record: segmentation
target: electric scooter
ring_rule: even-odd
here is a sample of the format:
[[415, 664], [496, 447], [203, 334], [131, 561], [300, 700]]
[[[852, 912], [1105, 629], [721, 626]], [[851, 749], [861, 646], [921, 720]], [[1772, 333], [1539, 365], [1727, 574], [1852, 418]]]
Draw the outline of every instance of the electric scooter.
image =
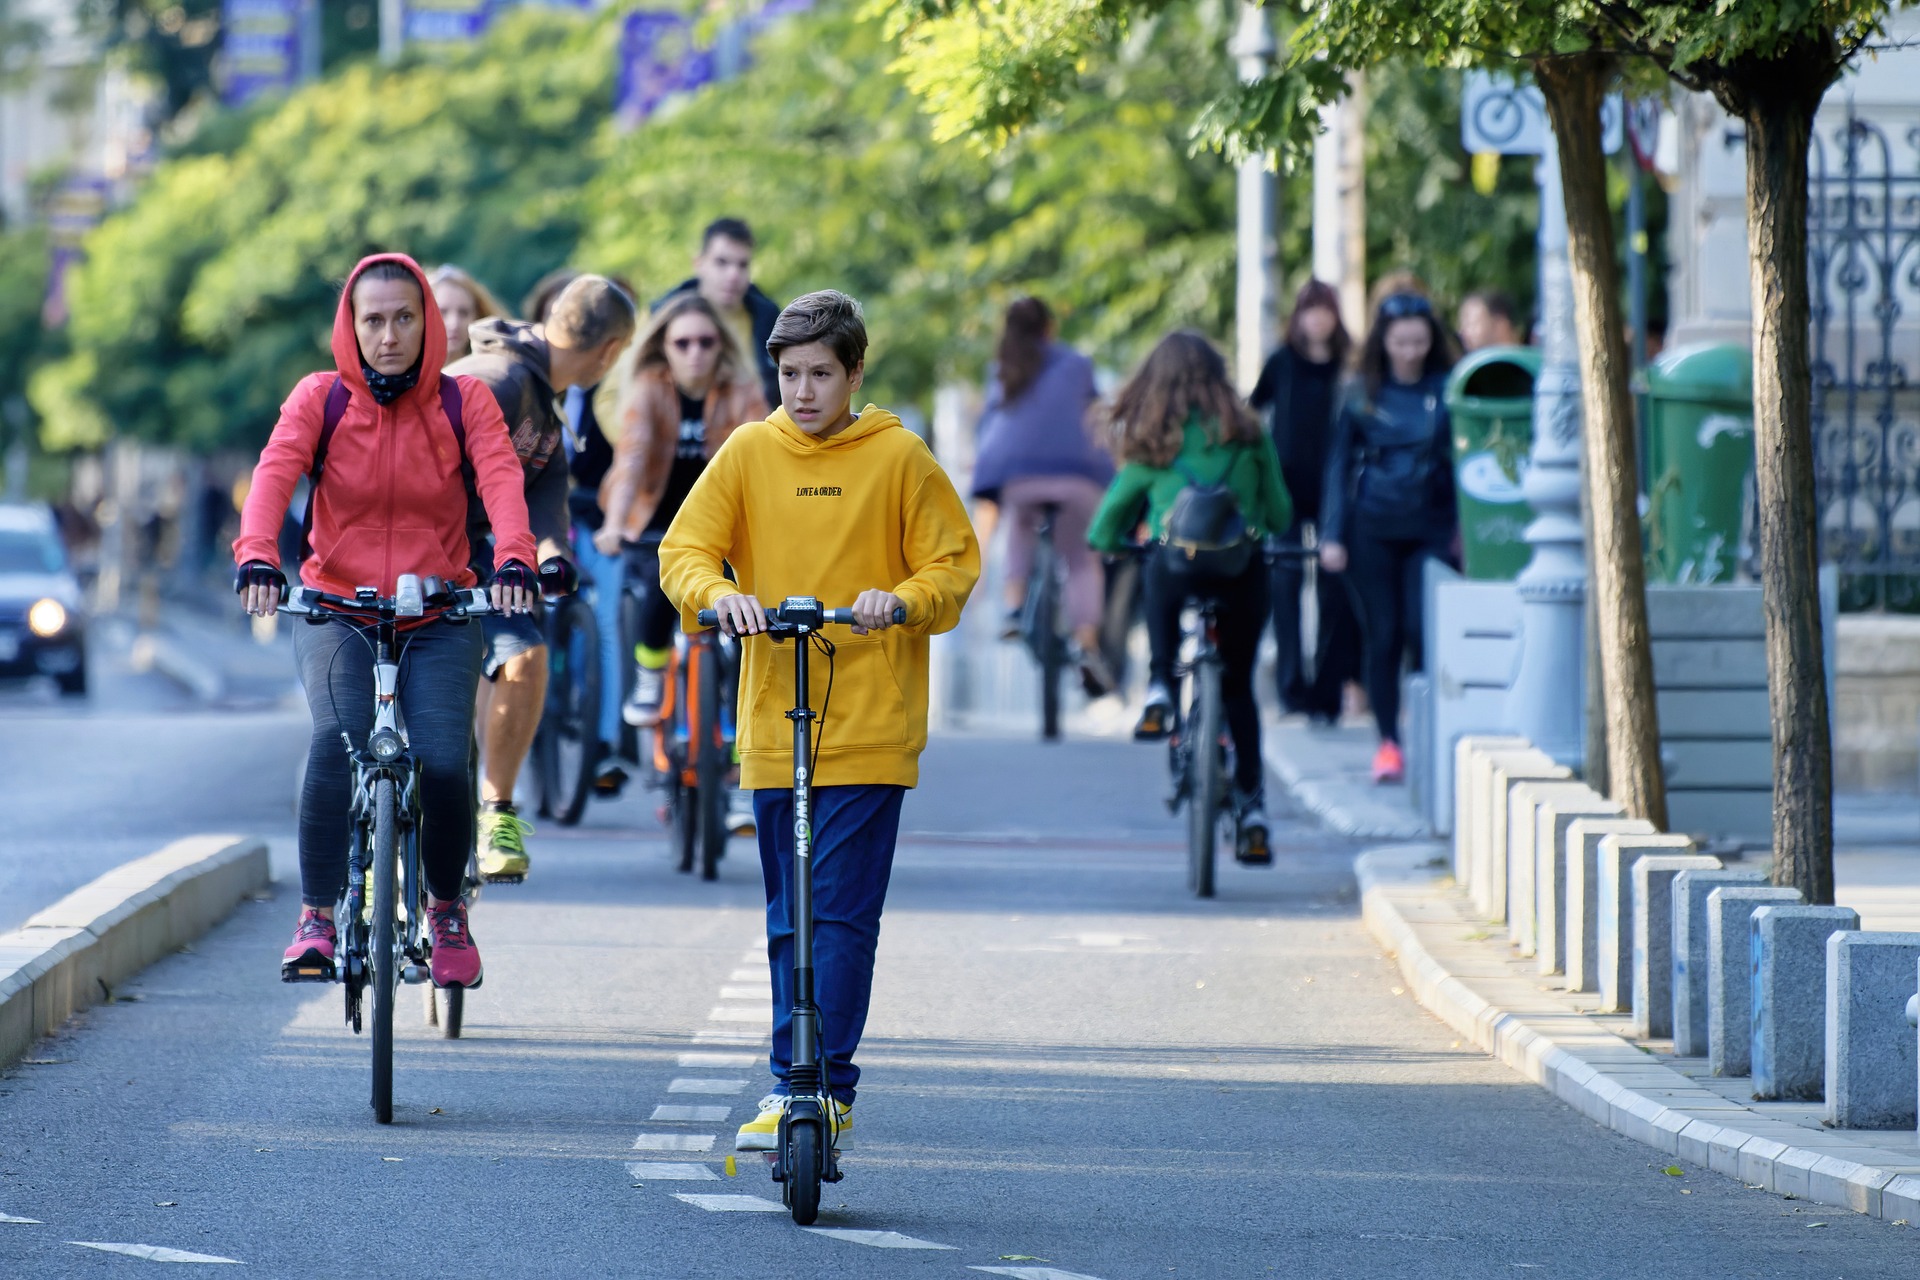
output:
[[[813, 722], [820, 716], [809, 706], [809, 653], [818, 644], [831, 665], [834, 648], [819, 632], [827, 625], [855, 625], [851, 608], [826, 609], [813, 597], [789, 597], [766, 615], [768, 637], [776, 644], [794, 640], [795, 705], [786, 715], [793, 723], [794, 893], [793, 897], [794, 973], [789, 1104], [781, 1120], [771, 1177], [782, 1186], [782, 1198], [796, 1224], [807, 1227], [817, 1219], [821, 1185], [842, 1180], [834, 1144], [835, 1113], [831, 1101], [829, 1071], [814, 994], [812, 868], [811, 763], [813, 759]], [[709, 628], [719, 624], [714, 610], [699, 611], [698, 623]], [[894, 623], [905, 623], [904, 607], [894, 611]]]

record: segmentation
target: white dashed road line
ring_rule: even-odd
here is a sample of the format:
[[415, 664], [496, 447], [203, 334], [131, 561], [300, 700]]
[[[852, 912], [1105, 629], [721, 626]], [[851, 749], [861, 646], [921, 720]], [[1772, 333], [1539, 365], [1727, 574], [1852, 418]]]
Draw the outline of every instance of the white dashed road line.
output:
[[44, 1225], [41, 1220], [25, 1217], [21, 1217], [0, 1213], [0, 1224]]
[[770, 1005], [771, 997], [770, 984], [764, 980], [755, 986], [735, 985], [722, 986], [718, 997], [723, 1000], [733, 1000], [755, 1002], [763, 1007]]
[[921, 1240], [892, 1231], [837, 1228], [808, 1227], [803, 1229], [815, 1234], [878, 1248], [958, 1251], [958, 1247]]
[[1011, 1267], [969, 1266], [970, 1270], [989, 1274], [1012, 1277], [1016, 1280], [1097, 1280], [1097, 1278], [1052, 1267]]
[[716, 1138], [714, 1134], [654, 1134], [642, 1133], [635, 1139], [634, 1150], [671, 1151], [694, 1153], [706, 1153], [712, 1151]]
[[723, 1122], [728, 1118], [731, 1108], [724, 1106], [696, 1106], [663, 1104], [656, 1106], [650, 1118], [654, 1121], [714, 1123]]
[[738, 1079], [692, 1078], [683, 1077], [672, 1080], [668, 1087], [669, 1094], [736, 1095], [743, 1092], [749, 1087], [750, 1081]]
[[692, 1043], [744, 1047], [752, 1047], [764, 1043], [767, 1038], [764, 1033], [742, 1030], [703, 1030], [692, 1037]]
[[770, 973], [763, 963], [759, 968], [743, 968], [737, 969], [729, 976], [729, 982], [744, 983], [765, 983], [770, 982]]
[[703, 1164], [654, 1162], [629, 1162], [626, 1166], [631, 1176], [640, 1181], [717, 1181], [720, 1177], [708, 1166]]
[[767, 1007], [717, 1006], [708, 1014], [709, 1022], [736, 1023], [765, 1023], [769, 1021], [769, 1011]]
[[707, 1067], [712, 1068], [751, 1067], [764, 1062], [764, 1057], [755, 1054], [702, 1051], [692, 1051], [679, 1054], [676, 1059], [676, 1065], [682, 1067]]
[[780, 1202], [750, 1195], [675, 1193], [673, 1198], [693, 1205], [709, 1212], [763, 1212], [786, 1213], [786, 1209]]
[[239, 1260], [220, 1256], [203, 1254], [160, 1246], [143, 1244], [69, 1241], [73, 1245], [100, 1251], [124, 1255], [153, 1262], [245, 1265]]

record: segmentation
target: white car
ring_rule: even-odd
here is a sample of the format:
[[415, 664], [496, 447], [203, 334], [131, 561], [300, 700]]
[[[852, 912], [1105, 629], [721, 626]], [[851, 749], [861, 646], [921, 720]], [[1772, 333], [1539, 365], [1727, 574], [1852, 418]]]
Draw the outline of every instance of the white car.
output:
[[68, 566], [65, 547], [51, 511], [43, 505], [0, 503], [0, 679], [52, 676], [64, 696], [83, 696], [87, 691], [85, 620], [81, 587]]

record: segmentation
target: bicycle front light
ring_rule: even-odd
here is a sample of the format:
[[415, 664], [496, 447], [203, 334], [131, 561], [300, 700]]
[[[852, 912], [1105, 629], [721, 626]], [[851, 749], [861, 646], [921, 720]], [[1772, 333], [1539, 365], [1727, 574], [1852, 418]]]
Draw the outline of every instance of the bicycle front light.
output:
[[376, 760], [382, 763], [389, 763], [398, 758], [402, 752], [403, 746], [400, 736], [394, 729], [382, 728], [375, 731], [369, 739], [369, 750]]
[[42, 598], [32, 605], [28, 614], [28, 625], [33, 634], [42, 638], [50, 638], [58, 634], [66, 625], [68, 617], [66, 609], [59, 601], [51, 598]]

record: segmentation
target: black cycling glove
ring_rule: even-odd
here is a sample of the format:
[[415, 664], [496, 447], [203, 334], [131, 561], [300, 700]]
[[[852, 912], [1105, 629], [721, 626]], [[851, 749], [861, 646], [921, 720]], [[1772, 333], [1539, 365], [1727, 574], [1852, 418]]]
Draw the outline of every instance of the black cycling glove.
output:
[[517, 559], [510, 559], [498, 568], [494, 576], [493, 585], [532, 592], [537, 589], [537, 578], [532, 568]]
[[244, 594], [248, 588], [256, 586], [277, 588], [283, 598], [287, 593], [287, 579], [279, 569], [263, 561], [253, 560], [237, 566], [234, 581], [235, 594]]
[[570, 560], [560, 556], [554, 556], [542, 561], [539, 568], [539, 578], [543, 595], [550, 600], [577, 593], [580, 581], [578, 569]]

